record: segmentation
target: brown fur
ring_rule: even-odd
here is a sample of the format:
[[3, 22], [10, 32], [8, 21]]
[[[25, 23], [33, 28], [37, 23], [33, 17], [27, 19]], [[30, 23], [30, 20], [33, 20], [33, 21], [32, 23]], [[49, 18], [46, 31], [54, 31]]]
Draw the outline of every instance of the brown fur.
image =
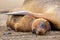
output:
[[[7, 27], [9, 27], [15, 30], [16, 31], [21, 31], [25, 32], [32, 31], [32, 33], [34, 28], [35, 30], [35, 32], [38, 32], [38, 33], [35, 33], [38, 34], [45, 34], [49, 29], [50, 31], [50, 25], [48, 21], [42, 18], [36, 19], [35, 17], [27, 15], [23, 16], [16, 15], [12, 15], [7, 21]], [[43, 25], [47, 25], [45, 26], [38, 26], [42, 24]], [[43, 22], [43, 24], [41, 23], [39, 22]], [[40, 33], [39, 32], [40, 32], [41, 30], [41, 33]], [[42, 28], [41, 29], [41, 27], [42, 27]], [[38, 29], [39, 29], [39, 30], [38, 31]]]
[[34, 19], [35, 21], [35, 18], [31, 16], [27, 15], [23, 16], [24, 17], [18, 16], [14, 15], [16, 16], [11, 16], [11, 19], [10, 17], [8, 21], [7, 19], [7, 26], [12, 28], [16, 30], [14, 31], [31, 31], [31, 24], [33, 21]]
[[15, 25], [16, 21], [20, 20], [23, 16], [19, 16], [15, 15], [17, 16], [13, 15], [9, 15], [11, 16], [8, 16], [7, 23], [6, 21], [7, 27], [12, 27], [10, 28], [14, 29], [14, 23]]

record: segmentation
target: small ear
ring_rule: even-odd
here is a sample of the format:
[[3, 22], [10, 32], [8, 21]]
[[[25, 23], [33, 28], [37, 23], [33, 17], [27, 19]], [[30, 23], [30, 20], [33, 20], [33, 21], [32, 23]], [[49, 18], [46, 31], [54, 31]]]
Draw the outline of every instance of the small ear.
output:
[[34, 34], [36, 34], [36, 29], [33, 29], [32, 32]]

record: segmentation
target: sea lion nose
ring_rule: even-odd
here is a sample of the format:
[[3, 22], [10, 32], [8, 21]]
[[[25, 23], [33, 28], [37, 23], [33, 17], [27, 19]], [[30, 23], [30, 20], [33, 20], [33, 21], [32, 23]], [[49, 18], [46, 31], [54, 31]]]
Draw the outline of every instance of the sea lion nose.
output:
[[36, 32], [35, 28], [34, 30], [33, 28], [32, 33], [35, 34]]
[[43, 31], [41, 30], [42, 31], [37, 31], [36, 34], [39, 35], [43, 35]]

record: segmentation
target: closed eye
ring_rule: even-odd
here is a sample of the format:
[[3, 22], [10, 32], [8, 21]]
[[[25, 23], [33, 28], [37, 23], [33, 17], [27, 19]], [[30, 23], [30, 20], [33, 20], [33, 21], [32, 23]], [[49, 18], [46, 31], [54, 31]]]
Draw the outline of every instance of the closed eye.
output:
[[39, 27], [44, 28], [46, 28], [46, 24], [44, 22], [40, 22], [39, 25]]

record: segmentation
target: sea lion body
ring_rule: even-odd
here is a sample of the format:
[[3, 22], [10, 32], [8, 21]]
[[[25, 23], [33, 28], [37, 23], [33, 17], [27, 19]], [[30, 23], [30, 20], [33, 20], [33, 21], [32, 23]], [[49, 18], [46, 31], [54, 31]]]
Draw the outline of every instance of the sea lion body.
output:
[[[12, 17], [7, 20], [7, 27], [9, 27], [15, 30], [16, 31], [30, 32], [31, 31], [32, 33], [35, 31], [36, 32], [35, 34], [45, 34], [47, 31], [50, 30], [51, 27], [48, 21], [46, 19], [43, 19], [43, 18], [38, 18], [38, 19], [32, 16], [29, 15], [21, 16], [20, 15], [13, 15], [11, 16]], [[41, 23], [42, 22], [42, 23]], [[35, 29], [35, 30], [34, 30]]]
[[[60, 30], [60, 0], [26, 0], [23, 5], [22, 10], [25, 11], [29, 11], [33, 13], [31, 14], [38, 18], [40, 18], [41, 17], [46, 19], [53, 23], [56, 27], [56, 28]], [[36, 13], [36, 14], [35, 15], [35, 13]], [[41, 14], [42, 14], [42, 15], [41, 16]]]
[[26, 31], [24, 32], [28, 31], [31, 31], [31, 24], [33, 21], [34, 19], [35, 21], [35, 18], [31, 16], [27, 15], [23, 16], [13, 15], [14, 16], [10, 16], [12, 17], [8, 19], [7, 22], [7, 26], [10, 27], [16, 31]]

